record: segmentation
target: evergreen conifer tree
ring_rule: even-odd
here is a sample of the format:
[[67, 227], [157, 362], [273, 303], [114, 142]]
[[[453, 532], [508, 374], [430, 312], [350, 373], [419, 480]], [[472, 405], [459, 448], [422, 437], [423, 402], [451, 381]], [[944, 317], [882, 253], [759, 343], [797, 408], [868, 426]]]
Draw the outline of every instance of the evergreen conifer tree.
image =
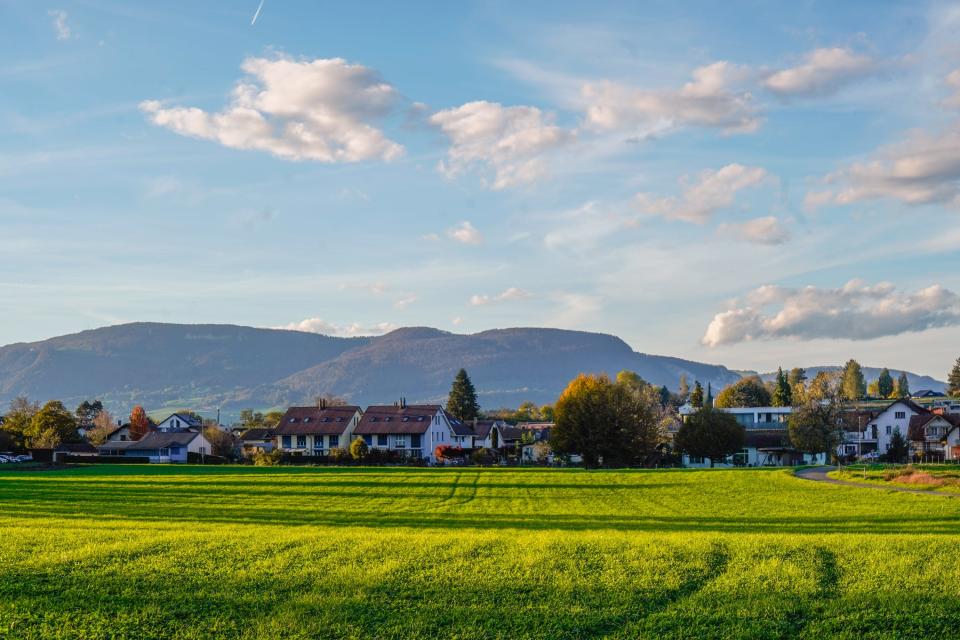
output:
[[469, 421], [478, 417], [480, 407], [478, 402], [475, 388], [465, 369], [460, 368], [453, 382], [446, 408], [450, 414], [462, 421]]

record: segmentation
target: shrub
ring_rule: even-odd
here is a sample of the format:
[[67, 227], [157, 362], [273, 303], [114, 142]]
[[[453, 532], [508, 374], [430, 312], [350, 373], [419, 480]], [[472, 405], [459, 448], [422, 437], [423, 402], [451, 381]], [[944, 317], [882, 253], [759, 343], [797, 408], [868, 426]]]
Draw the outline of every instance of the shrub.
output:
[[282, 453], [281, 449], [275, 449], [269, 452], [259, 451], [253, 455], [253, 462], [255, 466], [276, 466], [280, 464]]
[[352, 458], [359, 461], [364, 459], [367, 454], [369, 449], [367, 443], [362, 437], [358, 436], [350, 443], [349, 452]]
[[339, 447], [330, 449], [329, 456], [330, 461], [335, 464], [344, 464], [352, 459], [351, 453], [347, 449]]

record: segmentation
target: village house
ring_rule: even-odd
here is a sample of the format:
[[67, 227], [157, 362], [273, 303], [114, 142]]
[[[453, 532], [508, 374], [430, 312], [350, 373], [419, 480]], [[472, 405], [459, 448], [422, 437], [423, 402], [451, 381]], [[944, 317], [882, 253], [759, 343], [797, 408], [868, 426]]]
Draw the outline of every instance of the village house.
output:
[[274, 449], [275, 443], [275, 430], [268, 428], [252, 428], [241, 431], [238, 436], [241, 449], [245, 454], [264, 453], [268, 453]]
[[[436, 461], [434, 451], [438, 445], [459, 446], [453, 442], [456, 433], [452, 422], [457, 422], [439, 405], [407, 405], [404, 399], [392, 406], [371, 406], [367, 408], [354, 431], [355, 435], [363, 438], [369, 448], [375, 448], [395, 452], [405, 458], [426, 460], [432, 462]], [[460, 437], [467, 438], [466, 433]]]
[[956, 460], [960, 459], [960, 415], [944, 413], [927, 412], [911, 416], [906, 436], [909, 440], [911, 455], [916, 457], [923, 461], [937, 461]]
[[148, 458], [150, 463], [188, 463], [189, 454], [208, 455], [212, 454], [212, 447], [203, 434], [197, 431], [182, 431], [180, 432], [150, 432], [138, 441], [114, 442], [107, 442], [99, 447], [100, 454]]
[[202, 421], [195, 416], [183, 413], [174, 413], [156, 425], [154, 430], [161, 433], [185, 431], [193, 429], [198, 430], [202, 428]]
[[130, 423], [122, 424], [118, 421], [116, 428], [107, 435], [106, 440], [109, 442], [126, 442], [132, 440], [130, 433]]
[[354, 432], [363, 415], [361, 408], [353, 405], [337, 406], [330, 406], [321, 400], [316, 406], [289, 407], [273, 433], [275, 446], [286, 454], [298, 456], [327, 456], [333, 448], [348, 448]]
[[[862, 455], [874, 451], [882, 455], [889, 451], [892, 438], [897, 431], [906, 439], [908, 435], [911, 420], [914, 416], [928, 414], [928, 410], [908, 399], [899, 399], [894, 401], [875, 415], [872, 419], [867, 420], [865, 428], [856, 432], [857, 455]], [[841, 447], [852, 443], [848, 439]], [[848, 438], [852, 433], [848, 431], [844, 433]]]

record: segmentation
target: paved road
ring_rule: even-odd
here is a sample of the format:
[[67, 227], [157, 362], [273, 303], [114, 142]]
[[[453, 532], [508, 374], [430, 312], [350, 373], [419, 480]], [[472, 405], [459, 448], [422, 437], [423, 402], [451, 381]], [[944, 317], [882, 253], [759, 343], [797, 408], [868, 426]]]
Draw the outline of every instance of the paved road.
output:
[[927, 495], [938, 495], [948, 497], [960, 497], [960, 495], [941, 492], [931, 490], [915, 489], [893, 486], [889, 486], [829, 478], [827, 473], [836, 469], [834, 467], [826, 466], [820, 466], [798, 470], [794, 473], [797, 477], [808, 480], [840, 485], [877, 489]]

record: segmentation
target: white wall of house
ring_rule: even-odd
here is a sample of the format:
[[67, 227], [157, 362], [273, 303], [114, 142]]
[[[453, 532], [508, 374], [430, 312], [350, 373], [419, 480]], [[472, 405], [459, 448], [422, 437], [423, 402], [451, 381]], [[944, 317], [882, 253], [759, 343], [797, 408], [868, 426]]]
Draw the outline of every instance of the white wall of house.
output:
[[875, 419], [870, 421], [867, 425], [867, 437], [871, 437], [875, 427], [877, 435], [877, 451], [881, 454], [887, 453], [893, 434], [898, 428], [904, 439], [908, 438], [908, 429], [911, 417], [919, 413], [906, 404], [898, 401], [892, 404]]
[[161, 422], [156, 425], [156, 430], [161, 432], [178, 431], [184, 430], [191, 426], [190, 424], [177, 414], [173, 414]]

